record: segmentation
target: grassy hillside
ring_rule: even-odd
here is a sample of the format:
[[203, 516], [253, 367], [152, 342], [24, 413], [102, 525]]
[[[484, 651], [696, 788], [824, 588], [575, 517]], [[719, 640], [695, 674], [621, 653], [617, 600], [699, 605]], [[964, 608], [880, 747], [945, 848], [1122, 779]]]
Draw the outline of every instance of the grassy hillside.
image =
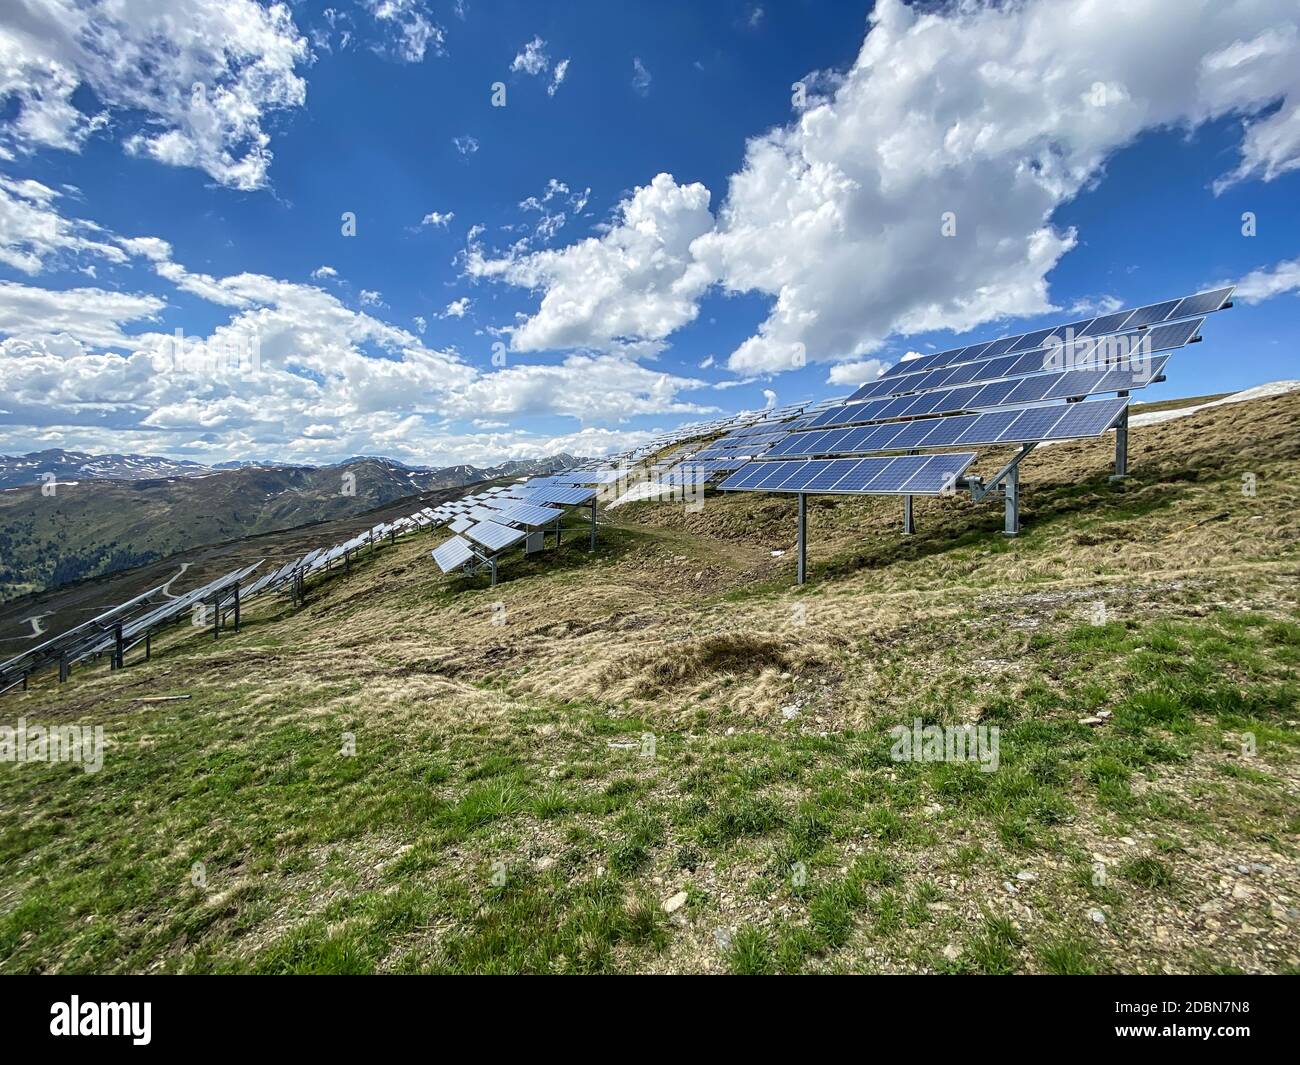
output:
[[[917, 535], [902, 537], [898, 500], [819, 498], [810, 505], [811, 584], [793, 587], [794, 500], [711, 494], [701, 512], [642, 502], [612, 512], [593, 558], [576, 532], [546, 558], [511, 558], [498, 585], [442, 578], [427, 556], [433, 540], [418, 536], [315, 588], [299, 614], [274, 601], [250, 610], [244, 631], [218, 641], [174, 636], [149, 661], [112, 674], [99, 668], [7, 698], [3, 721], [103, 724], [110, 744], [98, 775], [67, 765], [0, 765], [0, 969], [10, 972], [97, 971], [1300, 972], [1300, 744], [1297, 669], [1300, 664], [1300, 395], [1216, 409], [1132, 433], [1130, 481], [1109, 483], [1109, 443], [1061, 444], [1036, 451], [1024, 468], [1024, 535], [1001, 537], [1001, 506], [958, 498], [920, 502]], [[923, 722], [998, 726], [1000, 767], [891, 761], [889, 727]], [[987, 453], [979, 469], [991, 473], [1006, 457]]]

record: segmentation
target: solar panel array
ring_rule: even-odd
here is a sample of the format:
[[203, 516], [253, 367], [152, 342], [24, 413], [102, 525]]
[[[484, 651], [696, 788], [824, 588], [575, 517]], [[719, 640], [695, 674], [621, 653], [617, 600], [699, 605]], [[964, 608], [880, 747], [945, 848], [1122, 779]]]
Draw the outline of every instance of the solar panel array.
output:
[[601, 486], [614, 485], [628, 471], [605, 467], [597, 469], [572, 470], [524, 479], [520, 484], [483, 489], [432, 508], [431, 515], [436, 523], [449, 525], [455, 535], [432, 552], [434, 561], [444, 573], [462, 570], [474, 571], [483, 565], [494, 566], [497, 556], [522, 542], [534, 531], [554, 529], [558, 534], [567, 508], [591, 504], [599, 496]]
[[[1095, 438], [1124, 422], [1131, 392], [1162, 379], [1171, 354], [1196, 341], [1207, 314], [1230, 306], [1231, 286], [958, 348], [899, 363], [840, 403], [826, 407], [743, 466], [720, 485], [721, 490], [819, 492], [914, 495], [933, 494], [934, 477], [950, 468], [947, 463], [928, 464], [931, 458], [965, 458], [968, 453], [945, 456], [906, 455], [892, 459], [834, 458], [952, 447], [1016, 444]], [[1111, 399], [1087, 398], [1118, 393]]]

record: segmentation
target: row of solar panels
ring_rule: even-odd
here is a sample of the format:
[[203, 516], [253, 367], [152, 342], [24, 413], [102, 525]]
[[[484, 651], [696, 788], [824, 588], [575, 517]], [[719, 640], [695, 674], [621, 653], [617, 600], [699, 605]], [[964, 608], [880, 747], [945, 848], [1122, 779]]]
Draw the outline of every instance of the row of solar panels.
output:
[[1127, 310], [1112, 313], [943, 351], [916, 359], [903, 361], [886, 370], [882, 376], [886, 378], [946, 367], [982, 359], [1041, 348], [1053, 335], [1063, 340], [1073, 337], [1098, 337], [1108, 334], [1153, 327], [1162, 323], [1209, 314], [1227, 307], [1235, 286], [1229, 286]]
[[974, 385], [888, 400], [875, 400], [853, 404], [824, 413], [819, 420], [818, 428], [840, 425], [864, 424], [918, 416], [950, 414], [1141, 389], [1161, 378], [1169, 356], [1159, 355], [1137, 367], [1094, 370], [1072, 370], [1012, 380], [995, 381], [985, 385]]
[[1128, 405], [1127, 399], [1119, 398], [1049, 406], [1031, 406], [949, 417], [933, 418], [848, 429], [836, 428], [795, 434], [759, 458], [763, 460], [803, 456], [918, 450], [946, 446], [963, 446], [1090, 438], [1100, 435], [1114, 426]]
[[[909, 455], [893, 458], [810, 458], [981, 445], [1020, 444], [1099, 437], [1121, 422], [1129, 404], [1127, 393], [1162, 379], [1169, 354], [1196, 338], [1207, 313], [1230, 305], [1231, 287], [1166, 301], [1133, 311], [975, 345], [923, 360], [920, 372], [903, 375], [892, 372], [857, 391], [847, 404], [826, 410], [814, 420], [814, 428], [797, 432], [738, 470], [720, 486], [723, 490], [867, 492], [877, 494], [928, 494], [951, 455]], [[1088, 336], [1057, 351], [1040, 346], [1049, 335], [1103, 332], [1147, 326], [1143, 332], [1121, 332], [1116, 343], [1103, 345]], [[1047, 355], [1074, 367], [1045, 370]], [[1123, 394], [1111, 400], [1088, 400], [1083, 397], [1118, 392]], [[933, 368], [946, 359], [954, 368]]]
[[771, 448], [786, 440], [793, 431], [806, 428], [815, 422], [817, 415], [839, 400], [830, 400], [813, 405], [795, 404], [771, 412], [761, 423], [740, 428], [695, 450], [687, 448], [655, 468], [654, 479], [664, 485], [700, 484], [741, 467], [749, 460], [760, 458]]
[[1037, 349], [1022, 355], [1009, 355], [893, 379], [880, 379], [862, 386], [849, 399], [850, 404], [870, 399], [889, 403], [890, 397], [904, 396], [984, 382], [1064, 371], [1104, 372], [1110, 368], [1138, 370], [1159, 352], [1177, 349], [1196, 341], [1204, 316], [1139, 333], [1127, 333], [1097, 341], [1089, 340], [1075, 341], [1058, 348]]
[[433, 560], [445, 574], [461, 569], [467, 565], [483, 563], [522, 541], [533, 531], [558, 523], [564, 516], [564, 508], [588, 503], [596, 497], [598, 490], [586, 485], [611, 483], [620, 477], [617, 470], [579, 470], [530, 479], [522, 484], [508, 488], [499, 486], [477, 492], [433, 510], [439, 520], [449, 524], [455, 535], [432, 551]]
[[951, 490], [956, 481], [975, 460], [977, 454], [969, 452], [934, 455], [916, 455], [859, 459], [822, 459], [752, 463], [720, 486], [723, 491], [737, 490], [803, 493], [936, 495]]

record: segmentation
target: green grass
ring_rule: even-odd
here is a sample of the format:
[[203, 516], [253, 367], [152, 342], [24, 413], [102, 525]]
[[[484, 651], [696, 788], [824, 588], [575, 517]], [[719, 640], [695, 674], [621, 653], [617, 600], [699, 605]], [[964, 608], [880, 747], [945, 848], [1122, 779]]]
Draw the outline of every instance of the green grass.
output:
[[[422, 695], [373, 713], [365, 679], [305, 681], [272, 697], [231, 670], [206, 672], [185, 703], [138, 705], [108, 699], [80, 711], [104, 725], [112, 744], [99, 775], [62, 765], [0, 766], [0, 969], [7, 971], [606, 973], [678, 968], [751, 974], [843, 971], [1112, 972], [1170, 962], [1184, 970], [1252, 965], [1249, 953], [1206, 956], [1188, 944], [1158, 955], [1141, 941], [1079, 936], [1089, 907], [1105, 906], [1116, 922], [1173, 908], [1188, 920], [1208, 881], [1195, 856], [1204, 844], [1243, 854], [1262, 845], [1292, 856], [1298, 818], [1276, 782], [1295, 767], [1299, 625], [1290, 617], [1213, 608], [1198, 616], [1082, 625], [1067, 615], [1013, 644], [1023, 682], [1014, 694], [973, 681], [967, 662], [989, 652], [986, 633], [925, 622], [953, 665], [949, 682], [918, 692], [903, 648], [880, 646], [871, 665], [912, 695], [872, 726], [832, 728], [741, 721], [734, 734], [687, 706], [674, 718], [589, 694], [559, 702], [495, 675], [476, 687], [494, 713], [458, 716], [459, 698]], [[999, 766], [891, 761], [888, 728], [897, 721], [958, 722], [973, 714], [1000, 730]], [[754, 681], [732, 656], [754, 656], [772, 670], [768, 643], [729, 639], [704, 646], [663, 677], [684, 682], [725, 669]], [[1152, 842], [1114, 864], [1106, 884], [1092, 883], [1091, 851], [1138, 831]], [[226, 651], [188, 644], [159, 655], [165, 666]], [[655, 732], [654, 758], [610, 743]], [[1004, 881], [1034, 910], [1032, 923], [1013, 912]], [[356, 756], [339, 755], [342, 732], [357, 734]], [[681, 890], [688, 902], [669, 915], [662, 902]], [[1077, 722], [1102, 709], [1112, 714], [1100, 727]], [[27, 709], [29, 720], [54, 711], [53, 702]], [[1240, 754], [1247, 733], [1257, 753]]]

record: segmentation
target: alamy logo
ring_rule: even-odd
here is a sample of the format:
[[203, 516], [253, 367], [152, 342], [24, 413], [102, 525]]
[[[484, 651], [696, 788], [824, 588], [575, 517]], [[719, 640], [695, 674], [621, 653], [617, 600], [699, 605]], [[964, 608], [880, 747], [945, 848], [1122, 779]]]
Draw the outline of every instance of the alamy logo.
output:
[[20, 717], [16, 727], [7, 725], [0, 726], [0, 762], [77, 762], [88, 773], [98, 772], [103, 766], [104, 733], [102, 726], [79, 726], [71, 725], [46, 727], [38, 725], [28, 726], [24, 717]]
[[920, 718], [915, 718], [911, 728], [901, 724], [892, 728], [890, 734], [894, 741], [889, 753], [894, 761], [935, 762], [956, 762], [979, 761], [980, 772], [993, 773], [999, 768], [999, 727], [978, 725], [946, 726], [933, 725], [923, 726]]
[[149, 1045], [151, 1038], [151, 1003], [99, 1002], [81, 1002], [79, 996], [73, 995], [69, 1002], [54, 1002], [51, 1007], [50, 1033], [55, 1036], [130, 1036], [134, 1045]]

